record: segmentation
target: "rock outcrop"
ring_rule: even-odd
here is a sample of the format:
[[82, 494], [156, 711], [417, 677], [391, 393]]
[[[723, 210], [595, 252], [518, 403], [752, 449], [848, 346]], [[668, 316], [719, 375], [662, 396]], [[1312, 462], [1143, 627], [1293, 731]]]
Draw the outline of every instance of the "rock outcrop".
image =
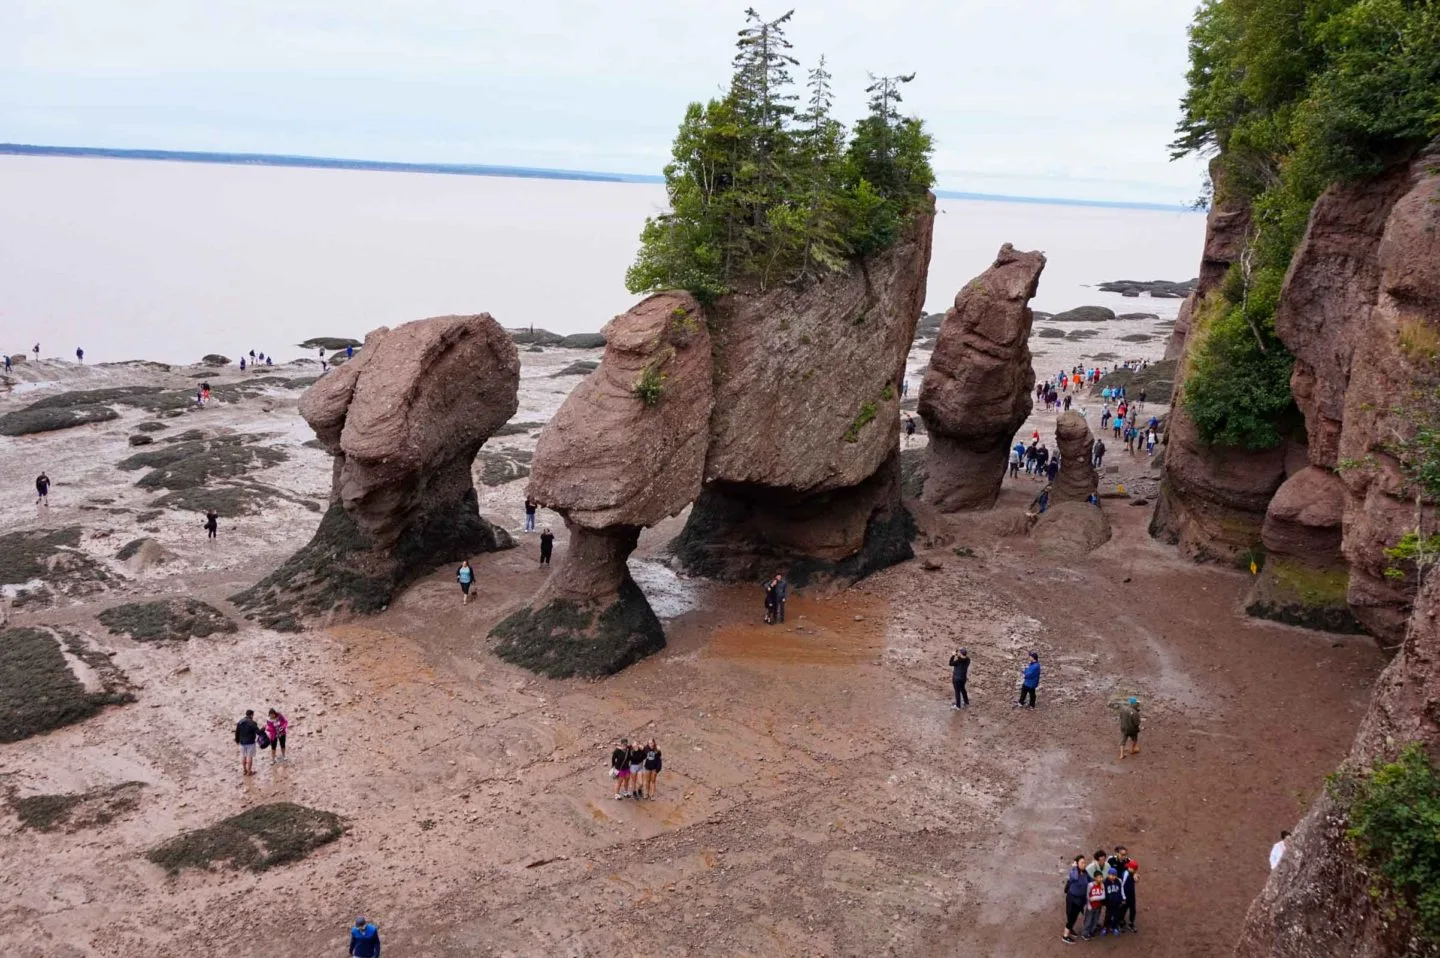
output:
[[332, 503], [312, 541], [271, 575], [233, 600], [271, 628], [297, 628], [300, 617], [347, 609], [363, 613], [383, 609], [396, 590], [437, 565], [510, 546], [509, 535], [480, 517], [471, 468], [480, 447], [518, 409], [519, 357], [508, 335], [489, 315], [439, 317], [372, 331], [353, 361], [319, 379], [302, 397], [299, 409], [333, 457]]
[[847, 271], [801, 287], [725, 296], [706, 310], [715, 356], [715, 392], [703, 490], [675, 547], [676, 558], [688, 572], [726, 580], [754, 579], [786, 566], [797, 585], [817, 576], [852, 580], [911, 556], [912, 523], [901, 504], [898, 478], [899, 386], [925, 298], [934, 215], [918, 215], [895, 244]]
[[530, 605], [506, 619], [495, 631], [500, 657], [555, 677], [610, 674], [665, 645], [660, 624], [625, 565], [643, 528], [681, 511], [701, 494], [714, 398], [711, 339], [699, 304], [687, 294], [665, 293], [649, 297], [605, 327], [606, 348], [600, 366], [567, 399], [539, 437], [527, 496], [564, 516], [570, 534], [568, 547], [544, 589]]
[[1252, 225], [1252, 214], [1248, 200], [1225, 188], [1222, 164], [1218, 158], [1210, 163], [1209, 169], [1213, 192], [1211, 207], [1207, 215], [1206, 230], [1199, 275], [1192, 290], [1182, 304], [1164, 356], [1168, 360], [1181, 358], [1195, 310], [1200, 302], [1213, 290], [1218, 289], [1231, 265], [1239, 259]]
[[1028, 302], [1035, 294], [1046, 257], [1040, 252], [1020, 252], [1005, 243], [992, 266], [965, 286], [957, 295], [942, 324], [936, 347], [921, 387], [918, 410], [931, 437], [923, 499], [946, 511], [992, 507], [999, 496], [1009, 447], [1031, 409], [1035, 378], [1028, 344], [1033, 318]]
[[1097, 491], [1099, 478], [1093, 466], [1092, 450], [1094, 439], [1085, 417], [1075, 410], [1068, 410], [1060, 416], [1056, 424], [1056, 443], [1061, 458], [1059, 471], [1052, 485], [1050, 501], [1056, 503], [1071, 501], [1083, 502]]
[[1288, 840], [1286, 853], [1248, 912], [1235, 953], [1238, 958], [1309, 958], [1320, 955], [1342, 958], [1409, 958], [1434, 954], [1434, 947], [1416, 941], [1410, 917], [1385, 896], [1372, 895], [1375, 875], [1349, 851], [1348, 813], [1344, 798], [1346, 778], [1393, 759], [1403, 744], [1418, 743], [1433, 757], [1440, 754], [1440, 576], [1432, 574], [1416, 602], [1402, 646], [1376, 684], [1373, 700], [1341, 771], [1339, 789], [1322, 789]]
[[1070, 501], [1054, 505], [1036, 519], [1029, 534], [1043, 553], [1066, 558], [1078, 558], [1087, 554], [1109, 541], [1112, 531], [1108, 518], [1099, 506], [1083, 502]]

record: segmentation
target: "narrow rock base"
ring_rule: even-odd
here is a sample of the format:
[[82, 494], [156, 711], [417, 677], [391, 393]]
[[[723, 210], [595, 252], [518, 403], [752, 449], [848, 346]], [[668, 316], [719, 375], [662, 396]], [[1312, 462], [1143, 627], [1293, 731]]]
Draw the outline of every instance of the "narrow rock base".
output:
[[1317, 567], [1291, 559], [1271, 556], [1258, 576], [1245, 601], [1245, 610], [1248, 615], [1317, 630], [1345, 634], [1360, 634], [1366, 632], [1350, 609], [1346, 599], [1349, 580], [1348, 568], [1343, 565]]
[[613, 674], [666, 646], [662, 626], [640, 589], [627, 575], [613, 599], [584, 600], [556, 597], [535, 608], [528, 607], [509, 616], [493, 629], [490, 636], [499, 640], [494, 652], [502, 659], [551, 678], [595, 677]]
[[258, 584], [229, 599], [251, 619], [278, 631], [301, 631], [304, 619], [333, 614], [372, 614], [383, 610], [400, 589], [443, 564], [515, 546], [510, 534], [479, 516], [477, 493], [470, 487], [452, 508], [433, 509], [413, 519], [391, 550], [381, 551], [340, 504], [332, 504], [310, 542]]

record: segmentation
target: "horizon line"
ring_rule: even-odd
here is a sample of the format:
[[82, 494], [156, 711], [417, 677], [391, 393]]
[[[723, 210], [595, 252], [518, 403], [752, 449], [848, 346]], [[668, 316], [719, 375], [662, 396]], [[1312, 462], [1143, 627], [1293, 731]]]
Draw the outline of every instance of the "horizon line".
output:
[[[622, 173], [486, 164], [429, 163], [320, 157], [298, 154], [283, 154], [60, 146], [11, 143], [0, 143], [0, 155], [142, 160], [294, 168], [351, 170], [369, 172], [423, 173], [447, 175], [506, 177], [596, 182], [664, 184], [663, 176], [652, 174]], [[979, 201], [1144, 210], [1170, 212], [1196, 212], [1194, 206], [1153, 202], [1028, 196], [938, 189], [932, 189], [937, 198]]]

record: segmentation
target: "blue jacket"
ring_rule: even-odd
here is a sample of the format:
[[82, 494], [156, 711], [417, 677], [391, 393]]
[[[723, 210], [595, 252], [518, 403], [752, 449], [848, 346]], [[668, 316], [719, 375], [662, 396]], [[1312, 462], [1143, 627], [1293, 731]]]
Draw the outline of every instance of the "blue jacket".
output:
[[1082, 901], [1086, 899], [1089, 882], [1089, 878], [1085, 871], [1072, 865], [1066, 880], [1065, 889], [1067, 897]]
[[1029, 688], [1037, 688], [1040, 681], [1041, 667], [1038, 662], [1031, 662], [1025, 668], [1023, 672], [1022, 687]]
[[381, 952], [381, 943], [378, 930], [373, 923], [368, 923], [363, 927], [352, 927], [349, 954], [355, 958], [380, 958]]

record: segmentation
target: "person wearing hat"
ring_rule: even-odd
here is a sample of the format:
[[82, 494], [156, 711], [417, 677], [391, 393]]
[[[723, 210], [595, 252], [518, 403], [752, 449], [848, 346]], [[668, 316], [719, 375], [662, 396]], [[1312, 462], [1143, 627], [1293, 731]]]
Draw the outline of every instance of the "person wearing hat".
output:
[[1130, 755], [1138, 754], [1138, 739], [1141, 723], [1138, 697], [1131, 696], [1119, 712], [1119, 716], [1122, 739], [1120, 757], [1122, 761], [1126, 756], [1126, 743], [1130, 744]]
[[348, 954], [354, 958], [381, 958], [381, 942], [377, 927], [362, 915], [356, 918], [354, 925], [350, 930], [350, 940]]
[[950, 657], [949, 664], [952, 669], [952, 684], [954, 692], [954, 702], [952, 709], [968, 708], [969, 702], [966, 686], [970, 662], [967, 649], [961, 647], [955, 654]]
[[1022, 680], [1019, 699], [1015, 706], [1017, 708], [1024, 707], [1028, 698], [1029, 708], [1034, 709], [1036, 704], [1036, 693], [1041, 676], [1041, 667], [1038, 660], [1038, 652], [1030, 651], [1029, 660], [1022, 673]]

